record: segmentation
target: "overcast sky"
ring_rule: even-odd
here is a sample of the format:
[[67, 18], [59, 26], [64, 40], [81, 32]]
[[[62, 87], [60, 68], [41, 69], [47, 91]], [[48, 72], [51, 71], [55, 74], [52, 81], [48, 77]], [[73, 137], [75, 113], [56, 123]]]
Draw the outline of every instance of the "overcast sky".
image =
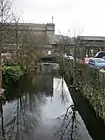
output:
[[[59, 29], [61, 33], [65, 35], [78, 35], [76, 34], [84, 35], [88, 35], [105, 36], [105, 0], [13, 0], [13, 6], [18, 16], [21, 16], [21, 21], [27, 22], [42, 23], [48, 23], [52, 21], [52, 15], [54, 18], [54, 22], [56, 26], [56, 33], [59, 33]], [[69, 29], [69, 33], [68, 31]]]

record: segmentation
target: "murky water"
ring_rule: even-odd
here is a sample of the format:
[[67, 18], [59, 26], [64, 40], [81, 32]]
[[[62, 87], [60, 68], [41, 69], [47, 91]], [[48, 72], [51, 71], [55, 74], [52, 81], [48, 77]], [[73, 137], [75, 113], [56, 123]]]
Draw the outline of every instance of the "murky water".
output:
[[[47, 70], [51, 72], [50, 73], [44, 73], [44, 69], [43, 68], [43, 73], [40, 73], [36, 75], [35, 76], [34, 72], [30, 74], [21, 81], [20, 85], [17, 89], [10, 92], [8, 94], [6, 103], [3, 106], [3, 120], [1, 116], [1, 122], [3, 121], [2, 126], [1, 124], [2, 129], [0, 129], [0, 139], [11, 140], [91, 140], [91, 138], [81, 117], [75, 107], [69, 92], [66, 84], [64, 80], [58, 76], [58, 73], [52, 73], [49, 69]], [[46, 72], [46, 68], [45, 67], [45, 72]], [[18, 93], [18, 96], [14, 96], [17, 95]], [[11, 97], [12, 94], [12, 99]]]

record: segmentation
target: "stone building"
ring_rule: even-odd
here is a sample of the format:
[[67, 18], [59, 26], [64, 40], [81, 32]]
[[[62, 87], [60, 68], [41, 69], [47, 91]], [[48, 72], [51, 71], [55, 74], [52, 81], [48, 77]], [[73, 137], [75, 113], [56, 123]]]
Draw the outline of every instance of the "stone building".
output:
[[52, 53], [53, 50], [52, 47], [54, 43], [55, 26], [55, 24], [51, 23], [43, 24], [27, 23], [21, 23], [15, 24], [17, 23], [12, 23], [10, 24], [4, 24], [2, 29], [4, 36], [2, 40], [3, 47], [1, 48], [3, 49], [2, 52], [13, 52], [17, 49], [18, 49], [19, 46], [23, 44], [22, 43], [23, 39], [22, 41], [23, 38], [25, 43], [26, 42], [30, 40], [30, 44], [38, 50], [36, 51], [41, 51], [43, 55], [48, 54], [49, 50]]

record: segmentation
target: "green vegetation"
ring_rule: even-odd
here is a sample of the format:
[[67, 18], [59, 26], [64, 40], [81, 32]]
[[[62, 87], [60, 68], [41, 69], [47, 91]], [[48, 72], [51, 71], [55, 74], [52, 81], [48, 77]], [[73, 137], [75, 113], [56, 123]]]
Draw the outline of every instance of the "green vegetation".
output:
[[82, 96], [83, 95], [84, 97], [90, 104], [95, 111], [97, 116], [99, 116], [105, 123], [105, 85], [104, 87], [105, 83], [105, 74], [104, 72], [100, 72], [99, 69], [91, 68], [90, 68], [86, 65], [80, 64], [76, 64], [76, 68], [75, 70], [72, 64], [72, 63], [69, 62], [71, 61], [64, 61], [64, 66], [63, 64], [64, 68], [63, 70], [65, 77], [66, 75], [66, 79], [70, 84], [70, 77], [72, 76], [74, 80], [75, 77], [76, 83], [76, 87], [77, 85], [80, 92]]
[[3, 87], [6, 88], [10, 85], [13, 84], [18, 84], [19, 82], [19, 81], [24, 74], [24, 72], [19, 65], [12, 65], [10, 66], [4, 66], [3, 69]]
[[16, 59], [9, 60], [5, 59], [4, 66], [2, 71], [3, 75], [3, 88], [6, 89], [10, 86], [13, 85], [13, 86], [18, 84], [20, 80], [23, 76], [25, 74], [29, 72], [30, 71], [37, 70], [35, 69], [37, 66], [37, 64], [35, 60], [33, 64], [32, 58], [29, 59], [30, 61], [27, 60], [27, 61], [23, 58], [22, 58], [18, 60], [17, 59], [15, 60]]

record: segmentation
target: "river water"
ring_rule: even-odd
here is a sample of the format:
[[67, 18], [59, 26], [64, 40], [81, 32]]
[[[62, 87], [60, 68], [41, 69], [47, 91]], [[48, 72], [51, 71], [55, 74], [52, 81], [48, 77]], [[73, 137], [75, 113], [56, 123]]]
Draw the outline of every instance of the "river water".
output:
[[[33, 72], [31, 73], [27, 76], [22, 79], [18, 87], [13, 88], [13, 90], [10, 90], [6, 96], [6, 102], [2, 105], [2, 109], [3, 111], [1, 114], [1, 119], [0, 140], [54, 140], [92, 140], [81, 117], [75, 107], [67, 86], [65, 82], [59, 75], [58, 71], [56, 71], [57, 67], [57, 65], [56, 64], [54, 68], [49, 65], [45, 65], [42, 69], [40, 73], [36, 74]], [[53, 72], [51, 71], [53, 68]]]

